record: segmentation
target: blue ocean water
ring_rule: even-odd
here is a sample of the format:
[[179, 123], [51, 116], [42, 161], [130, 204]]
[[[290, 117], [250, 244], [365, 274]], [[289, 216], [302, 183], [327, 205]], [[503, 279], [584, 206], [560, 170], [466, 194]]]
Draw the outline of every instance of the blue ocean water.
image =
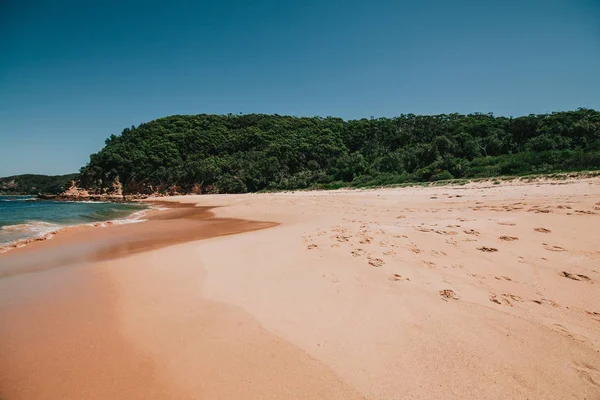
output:
[[122, 220], [131, 217], [135, 213], [147, 208], [144, 204], [99, 202], [63, 202], [39, 200], [31, 196], [0, 196], [0, 244], [5, 244], [18, 240], [43, 235], [65, 226], [112, 220]]

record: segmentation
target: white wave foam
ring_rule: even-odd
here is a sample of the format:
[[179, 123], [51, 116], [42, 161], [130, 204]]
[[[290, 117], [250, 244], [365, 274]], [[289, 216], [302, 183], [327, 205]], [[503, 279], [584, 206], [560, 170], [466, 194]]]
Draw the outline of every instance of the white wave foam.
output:
[[33, 197], [24, 197], [26, 198], [21, 197], [20, 198], [6, 199], [0, 199], [0, 201], [5, 202], [11, 202], [28, 201], [34, 201], [38, 200], [37, 198]]
[[120, 219], [116, 219], [105, 221], [71, 225], [58, 225], [42, 221], [30, 221], [26, 223], [5, 226], [0, 228], [0, 230], [4, 230], [8, 232], [18, 233], [22, 232], [27, 236], [8, 243], [0, 243], [0, 254], [13, 248], [23, 247], [33, 239], [40, 239], [44, 240], [51, 239], [60, 229], [77, 226], [107, 227], [113, 225], [119, 225], [144, 222], [148, 220], [141, 218], [148, 212], [157, 208], [148, 208], [132, 213], [128, 218]]
[[105, 204], [112, 203], [114, 202], [108, 201], [102, 201], [84, 200], [62, 200], [59, 202], [64, 203], [72, 203], [91, 204]]
[[0, 229], [11, 232], [23, 232], [30, 231], [34, 232], [47, 230], [53, 228], [51, 229], [59, 228], [59, 225], [54, 224], [42, 221], [29, 221], [22, 224], [8, 225], [4, 226]]
[[13, 236], [13, 239], [6, 243], [0, 243], [1, 252], [7, 251], [7, 249], [21, 247], [25, 245], [32, 240], [43, 240], [52, 237], [56, 231], [62, 228], [62, 226], [41, 221], [30, 221], [26, 223], [4, 226], [0, 228], [0, 231], [4, 231], [9, 237]]
[[134, 212], [126, 219], [138, 219], [145, 215], [150, 209], [145, 209]]
[[147, 219], [119, 219], [111, 221], [115, 224], [127, 224], [138, 223], [147, 221]]

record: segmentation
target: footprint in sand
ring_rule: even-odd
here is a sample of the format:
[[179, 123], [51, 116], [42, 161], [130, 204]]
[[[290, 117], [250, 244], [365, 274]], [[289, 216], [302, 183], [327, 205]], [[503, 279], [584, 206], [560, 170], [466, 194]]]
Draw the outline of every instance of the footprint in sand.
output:
[[514, 301], [519, 302], [523, 302], [523, 299], [519, 296], [511, 294], [503, 293], [502, 295], [503, 297], [512, 299]]
[[563, 205], [559, 205], [555, 208], [560, 209], [572, 209], [572, 207], [570, 206]]
[[479, 236], [480, 233], [478, 231], [471, 229], [467, 230], [462, 231], [465, 233], [465, 234]]
[[500, 236], [499, 239], [505, 241], [515, 241], [520, 239], [518, 237], [510, 236]]
[[592, 282], [592, 279], [585, 275], [579, 274], [573, 274], [566, 271], [562, 271], [560, 275], [564, 277], [568, 278], [572, 280], [579, 281], [583, 281]]
[[416, 230], [422, 232], [432, 232], [433, 230], [433, 229], [421, 227], [419, 226], [420, 227], [415, 227]]
[[580, 377], [587, 383], [591, 385], [596, 387], [600, 387], [600, 373], [599, 369], [588, 363], [584, 362], [573, 362], [575, 370]]
[[432, 269], [436, 267], [436, 264], [433, 262], [427, 261], [423, 261], [423, 262], [428, 268], [432, 268]]
[[339, 234], [337, 235], [331, 237], [331, 238], [336, 240], [339, 242], [345, 242], [350, 241], [348, 240], [352, 237], [351, 235]]
[[367, 230], [360, 230], [357, 236], [360, 238], [359, 241], [360, 244], [370, 244], [373, 238], [374, 237], [369, 236]]
[[316, 244], [311, 244], [307, 246], [307, 249], [312, 250], [310, 249], [314, 249], [318, 247]]
[[504, 276], [495, 276], [495, 279], [499, 280], [512, 281], [512, 279], [508, 277]]
[[449, 231], [439, 230], [435, 230], [435, 233], [442, 235], [454, 235], [459, 234], [455, 231]]
[[347, 231], [347, 229], [340, 226], [335, 226], [333, 230], [331, 231], [341, 233], [346, 233]]
[[417, 247], [413, 242], [409, 247], [409, 248], [413, 253], [417, 253], [415, 254], [421, 253], [422, 250]]
[[545, 243], [543, 243], [545, 249], [549, 251], [558, 252], [564, 252], [567, 250], [559, 246], [553, 245], [549, 245]]
[[439, 251], [439, 252], [435, 250], [431, 250], [430, 253], [433, 256], [439, 257], [443, 257], [447, 256], [447, 253], [443, 251]]
[[388, 256], [392, 256], [396, 255], [396, 252], [393, 250], [388, 250], [383, 253], [383, 254]]
[[498, 298], [498, 296], [494, 294], [492, 294], [489, 299], [490, 301], [500, 305], [504, 304], [502, 303], [504, 302], [510, 305], [510, 301], [509, 303], [506, 299]]
[[371, 266], [376, 267], [380, 267], [384, 265], [385, 263], [382, 259], [376, 258], [370, 258], [368, 262]]
[[586, 337], [582, 335], [573, 333], [569, 331], [566, 327], [560, 324], [552, 324], [552, 328], [553, 326], [555, 331], [556, 331], [564, 334], [573, 340], [578, 342], [585, 343], [590, 343], [590, 340]]
[[523, 299], [519, 296], [506, 293], [502, 293], [500, 297], [499, 296], [495, 294], [491, 294], [489, 300], [495, 303], [500, 305], [504, 304], [513, 307], [513, 305], [511, 301], [510, 300], [517, 302], [523, 302]]
[[362, 249], [358, 248], [359, 249], [356, 249], [351, 252], [352, 256], [357, 257], [358, 257], [362, 256], [366, 254], [366, 251]]
[[478, 248], [477, 249], [483, 252], [497, 252], [498, 250], [499, 249], [488, 247], [483, 246]]
[[445, 290], [440, 290], [439, 293], [442, 298], [443, 299], [441, 300], [448, 301], [448, 299], [458, 300], [458, 298], [456, 294], [453, 290], [449, 289], [443, 289]]
[[506, 226], [515, 226], [516, 224], [517, 223], [509, 222], [504, 222], [500, 221], [502, 222], [498, 222], [498, 224]]
[[591, 215], [595, 215], [596, 213], [592, 211], [580, 210], [575, 210], [575, 213], [580, 214]]
[[538, 228], [534, 228], [534, 231], [541, 233], [551, 233], [551, 230], [545, 228], [541, 228], [542, 227]]
[[544, 304], [548, 304], [554, 307], [558, 307], [558, 304], [552, 300], [543, 298], [539, 300], [530, 300], [533, 302], [541, 305]]
[[392, 281], [396, 281], [403, 280], [410, 281], [410, 279], [399, 274], [395, 273], [388, 277], [388, 279]]
[[600, 312], [597, 312], [585, 311], [586, 313], [587, 314], [591, 316], [593, 316], [600, 317]]
[[529, 211], [527, 212], [542, 213], [549, 213], [552, 212], [548, 209], [544, 209], [536, 208], [540, 206], [535, 206], [526, 211]]

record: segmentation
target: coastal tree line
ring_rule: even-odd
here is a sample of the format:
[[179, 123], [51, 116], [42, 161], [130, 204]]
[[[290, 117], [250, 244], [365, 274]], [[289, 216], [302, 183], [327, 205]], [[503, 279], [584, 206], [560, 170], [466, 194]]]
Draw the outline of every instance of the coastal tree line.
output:
[[59, 193], [64, 191], [65, 187], [78, 178], [78, 174], [72, 174], [52, 176], [31, 174], [18, 175], [5, 177], [0, 177], [0, 195], [35, 195], [41, 193]]
[[123, 130], [120, 135], [110, 135], [103, 150], [90, 156], [90, 162], [81, 169], [79, 178], [81, 187], [98, 190], [111, 187], [117, 178], [122, 185], [125, 193], [146, 193], [169, 190], [228, 193], [350, 186], [362, 186], [431, 181], [458, 178], [475, 178], [600, 169], [600, 112], [589, 109], [510, 118], [478, 113], [466, 115], [454, 114], [425, 116], [408, 114], [392, 118], [379, 118], [348, 120], [332, 117], [299, 117], [257, 114], [239, 115], [178, 115], [162, 118]]

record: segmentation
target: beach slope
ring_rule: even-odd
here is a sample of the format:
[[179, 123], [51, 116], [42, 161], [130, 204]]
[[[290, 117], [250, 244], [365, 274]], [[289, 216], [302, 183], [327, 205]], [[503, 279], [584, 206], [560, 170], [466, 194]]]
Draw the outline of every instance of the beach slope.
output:
[[[105, 243], [102, 252], [84, 252], [87, 256], [60, 262], [38, 261], [77, 240], [67, 235], [0, 255], [0, 286], [0, 395], [7, 399], [204, 399], [466, 399], [567, 399], [600, 399], [600, 247], [600, 178], [567, 181], [482, 183], [454, 186], [264, 194], [187, 196], [168, 198], [172, 202], [206, 207], [196, 221], [174, 215], [124, 227], [110, 227], [94, 231], [94, 238], [77, 235], [82, 243]], [[149, 242], [138, 239], [155, 230], [174, 233]], [[180, 227], [190, 230], [172, 239]], [[18, 269], [8, 259], [22, 262]], [[135, 247], [126, 244], [137, 236]]]

